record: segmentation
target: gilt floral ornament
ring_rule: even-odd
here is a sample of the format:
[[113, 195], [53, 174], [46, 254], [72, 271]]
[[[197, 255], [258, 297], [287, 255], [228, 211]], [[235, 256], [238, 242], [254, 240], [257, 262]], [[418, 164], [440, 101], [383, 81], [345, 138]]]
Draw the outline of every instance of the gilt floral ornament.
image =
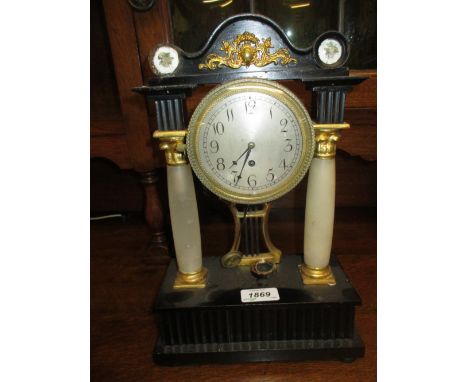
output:
[[287, 65], [291, 63], [297, 63], [296, 59], [291, 57], [287, 49], [281, 48], [272, 54], [270, 51], [273, 47], [270, 37], [261, 40], [252, 33], [246, 31], [242, 34], [238, 35], [232, 42], [226, 41], [222, 41], [220, 50], [224, 52], [224, 56], [212, 53], [207, 56], [205, 62], [198, 65], [198, 69], [206, 69], [213, 70], [225, 66], [233, 69], [237, 69], [243, 66], [248, 67], [251, 65], [258, 67], [263, 67], [270, 64], [279, 65]]

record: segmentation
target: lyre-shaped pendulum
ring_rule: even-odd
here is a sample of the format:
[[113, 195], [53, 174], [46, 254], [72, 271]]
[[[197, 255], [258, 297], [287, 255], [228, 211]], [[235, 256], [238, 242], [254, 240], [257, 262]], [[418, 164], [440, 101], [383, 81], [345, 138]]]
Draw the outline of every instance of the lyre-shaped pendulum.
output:
[[233, 243], [230, 251], [223, 256], [221, 260], [223, 266], [228, 268], [239, 266], [251, 266], [252, 271], [258, 275], [266, 275], [275, 270], [277, 264], [280, 262], [282, 253], [272, 242], [269, 235], [268, 224], [271, 206], [268, 202], [262, 205], [247, 205], [240, 211], [235, 204], [231, 203], [229, 207], [234, 219], [234, 229], [235, 233]]

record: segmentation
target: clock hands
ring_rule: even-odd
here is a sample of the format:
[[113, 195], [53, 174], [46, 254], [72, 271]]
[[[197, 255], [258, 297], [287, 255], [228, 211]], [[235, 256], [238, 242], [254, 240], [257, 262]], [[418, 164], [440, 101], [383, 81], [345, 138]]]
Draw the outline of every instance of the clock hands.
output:
[[239, 181], [242, 177], [242, 173], [245, 166], [252, 150], [255, 146], [256, 145], [252, 142], [249, 142], [248, 146], [247, 148], [237, 160], [237, 161], [233, 161], [233, 165], [230, 166], [237, 165], [237, 162], [242, 156], [246, 154], [241, 170], [238, 176], [237, 177], [235, 184], [237, 185]]
[[248, 146], [246, 150], [234, 161], [232, 161], [232, 165], [229, 168], [229, 169], [238, 164], [237, 162], [247, 153], [247, 151], [251, 150], [250, 146]]
[[251, 150], [250, 148], [247, 152], [247, 154], [245, 158], [240, 172], [235, 183], [237, 185], [239, 181], [242, 177], [242, 173], [249, 156], [251, 152]]
[[253, 142], [249, 142], [248, 145], [247, 149], [239, 156], [236, 160], [232, 161], [232, 165], [229, 168], [229, 169], [238, 164], [238, 161], [249, 151], [255, 147], [255, 143]]

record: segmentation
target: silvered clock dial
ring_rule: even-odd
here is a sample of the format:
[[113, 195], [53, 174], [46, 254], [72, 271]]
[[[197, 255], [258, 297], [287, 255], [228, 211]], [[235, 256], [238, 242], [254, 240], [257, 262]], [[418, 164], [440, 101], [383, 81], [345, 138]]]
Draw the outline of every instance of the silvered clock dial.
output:
[[294, 188], [307, 172], [313, 155], [314, 141], [312, 122], [306, 109], [293, 93], [283, 86], [271, 81], [248, 79], [228, 82], [212, 90], [203, 100], [196, 109], [189, 124], [187, 140], [187, 151], [193, 170], [204, 185], [219, 197], [235, 203], [252, 204], [263, 203], [278, 198]]

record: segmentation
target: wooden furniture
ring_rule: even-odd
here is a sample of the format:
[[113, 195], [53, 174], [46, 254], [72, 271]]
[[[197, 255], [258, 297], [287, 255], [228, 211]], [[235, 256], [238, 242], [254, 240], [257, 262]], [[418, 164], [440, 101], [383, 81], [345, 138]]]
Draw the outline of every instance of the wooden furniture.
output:
[[[146, 197], [145, 216], [152, 233], [152, 241], [163, 253], [167, 253], [167, 239], [164, 231], [165, 221], [158, 190], [158, 178], [165, 162], [151, 137], [156, 125], [153, 108], [147, 108], [142, 97], [131, 90], [145, 82], [152, 76], [148, 61], [149, 53], [157, 43], [167, 43], [172, 41], [168, 0], [159, 0], [147, 11], [136, 11], [127, 0], [100, 0], [91, 2], [91, 48], [91, 158], [108, 158], [122, 169], [131, 169], [139, 173]], [[352, 71], [351, 75], [370, 76], [369, 80], [356, 87], [347, 97], [345, 115], [352, 128], [340, 140], [337, 162], [337, 192], [336, 199], [337, 207], [376, 207], [376, 89], [377, 75], [375, 70]], [[206, 86], [195, 89], [187, 103], [187, 117], [191, 115], [197, 104], [212, 87]], [[275, 202], [274, 208], [297, 208], [301, 202], [292, 193]], [[285, 81], [285, 85], [289, 87], [303, 100], [307, 107], [312, 104], [310, 93], [299, 85]]]
[[[92, 75], [91, 98], [91, 158], [103, 157], [111, 160], [122, 169], [133, 169], [140, 174], [146, 197], [145, 216], [152, 233], [152, 243], [165, 252], [167, 248], [166, 236], [164, 230], [164, 219], [158, 191], [156, 187], [157, 177], [156, 169], [161, 162], [155, 153], [151, 132], [154, 128], [150, 124], [145, 103], [138, 95], [132, 92], [132, 88], [141, 84], [143, 80], [142, 70], [145, 66], [146, 58], [145, 52], [149, 49], [150, 41], [166, 41], [169, 32], [167, 26], [151, 17], [161, 15], [164, 9], [156, 13], [136, 14], [127, 1], [104, 0], [101, 5], [100, 1], [92, 2], [92, 39], [98, 39], [92, 41], [92, 60], [91, 65], [93, 74], [93, 65], [108, 65], [94, 71], [95, 76]], [[110, 45], [112, 57], [110, 63], [105, 54], [106, 43]], [[114, 88], [112, 70], [114, 70], [117, 89]], [[105, 17], [105, 31], [102, 22]]]

